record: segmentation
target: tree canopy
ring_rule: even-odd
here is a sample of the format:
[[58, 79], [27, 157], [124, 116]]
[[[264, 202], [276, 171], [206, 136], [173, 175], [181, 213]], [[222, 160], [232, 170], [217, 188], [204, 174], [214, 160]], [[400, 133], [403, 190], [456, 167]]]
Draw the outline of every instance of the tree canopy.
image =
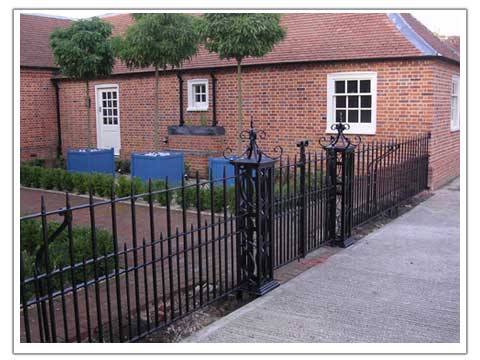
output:
[[53, 31], [50, 37], [50, 45], [52, 49], [55, 63], [60, 66], [63, 75], [76, 79], [83, 80], [91, 80], [102, 76], [106, 76], [110, 74], [115, 60], [114, 53], [110, 38], [112, 31], [111, 25], [98, 18], [76, 20], [67, 28], [58, 28]]
[[135, 23], [127, 29], [122, 39], [116, 39], [116, 49], [117, 55], [129, 68], [142, 68], [152, 66], [161, 69], [166, 69], [169, 67], [180, 67], [184, 61], [189, 59], [196, 54], [199, 40], [195, 22], [192, 16], [183, 14], [167, 13], [150, 13], [148, 14], [134, 14]]
[[283, 39], [285, 35], [285, 31], [280, 25], [280, 15], [271, 13], [208, 13], [203, 16], [205, 20], [202, 24], [201, 29], [201, 34], [207, 50], [217, 53], [223, 59], [236, 59], [239, 64], [245, 57], [261, 57], [272, 51], [274, 45]]

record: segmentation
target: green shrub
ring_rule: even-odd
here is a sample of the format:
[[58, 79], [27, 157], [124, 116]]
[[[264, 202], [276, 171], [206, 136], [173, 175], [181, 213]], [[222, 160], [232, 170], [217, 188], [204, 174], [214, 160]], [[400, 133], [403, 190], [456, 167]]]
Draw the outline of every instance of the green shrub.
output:
[[228, 208], [230, 212], [234, 213], [235, 211], [235, 186], [229, 186], [227, 190], [227, 196]]
[[[147, 191], [147, 187], [145, 183], [138, 177], [134, 177], [133, 180], [133, 187], [134, 193], [135, 195], [144, 193]], [[129, 193], [130, 195], [130, 190]]]
[[114, 181], [114, 179], [111, 175], [99, 173], [94, 173], [90, 175], [92, 187], [93, 194], [102, 197], [109, 197], [111, 193], [111, 189]]
[[33, 166], [31, 170], [31, 187], [40, 188], [42, 183], [42, 173], [44, 168], [36, 166]]
[[131, 187], [130, 183], [130, 179], [126, 176], [120, 176], [118, 179], [116, 186], [116, 193], [117, 197], [125, 197], [130, 195]]
[[54, 188], [62, 192], [65, 188], [65, 179], [67, 171], [64, 170], [59, 168], [52, 168], [54, 169], [49, 169], [51, 174], [54, 178]]
[[[153, 200], [157, 202], [162, 206], [166, 206], [167, 201], [167, 195], [165, 191], [154, 194], [153, 199]], [[167, 189], [166, 188], [166, 183], [162, 180], [153, 180], [152, 183], [152, 190], [153, 192], [163, 190]], [[148, 182], [143, 185], [144, 191], [148, 193], [149, 189], [149, 187]], [[144, 195], [143, 199], [148, 202], [149, 200], [149, 195]], [[172, 192], [170, 192], [169, 197], [170, 195], [170, 201], [172, 198]]]
[[71, 172], [66, 170], [63, 170], [63, 186], [64, 190], [70, 192], [74, 191], [75, 187], [74, 178], [74, 173]]
[[[43, 244], [41, 220], [26, 220], [21, 222], [20, 227], [20, 243], [24, 267], [24, 274], [25, 278], [33, 277], [34, 273], [36, 257], [37, 253]], [[49, 244], [48, 249], [50, 272], [70, 265], [69, 246], [67, 231], [65, 229], [60, 235]], [[84, 259], [93, 259], [92, 238], [91, 228], [82, 226], [74, 226], [72, 232], [74, 256], [73, 263], [78, 264]], [[99, 256], [113, 252], [113, 240], [111, 235], [108, 231], [101, 229], [95, 229], [97, 248], [97, 255]], [[100, 276], [109, 273], [113, 270], [113, 260], [109, 259], [106, 265], [104, 261], [97, 262], [97, 275]], [[61, 283], [59, 274], [51, 276], [52, 291], [61, 289]], [[82, 267], [77, 267], [74, 272], [73, 282], [78, 283], [83, 282]], [[50, 236], [60, 225], [58, 222], [52, 221], [48, 223], [48, 235]], [[89, 263], [85, 268], [88, 280], [94, 277], [93, 263]], [[63, 273], [64, 287], [72, 284], [72, 280], [70, 272]], [[33, 295], [33, 283], [26, 287], [27, 299]], [[40, 272], [46, 271], [43, 262], [40, 266]]]
[[[218, 185], [213, 187], [213, 210], [216, 213], [223, 211], [223, 185]], [[212, 210], [212, 192], [210, 188], [203, 188], [202, 191], [202, 208], [209, 210]]]
[[22, 163], [28, 166], [33, 166], [44, 167], [45, 165], [45, 159], [35, 159], [31, 160], [27, 160]]
[[[185, 194], [185, 204], [186, 208], [192, 208], [196, 207], [196, 189], [194, 186], [190, 186], [185, 188], [183, 193]], [[182, 190], [180, 189], [179, 189], [175, 191], [176, 195], [176, 201], [178, 205], [182, 206], [183, 202]]]
[[41, 174], [40, 178], [41, 180], [40, 186], [45, 189], [49, 190], [50, 189], [54, 189], [56, 185], [57, 181], [56, 176], [54, 169], [46, 168], [39, 168], [41, 169], [40, 174]]
[[77, 172], [73, 172], [72, 175], [72, 180], [76, 191], [81, 194], [86, 194], [89, 190], [89, 185], [90, 181], [89, 180], [90, 178], [88, 174]]
[[31, 186], [33, 181], [32, 176], [32, 167], [24, 164], [21, 164], [20, 169], [20, 182], [22, 186], [29, 187]]

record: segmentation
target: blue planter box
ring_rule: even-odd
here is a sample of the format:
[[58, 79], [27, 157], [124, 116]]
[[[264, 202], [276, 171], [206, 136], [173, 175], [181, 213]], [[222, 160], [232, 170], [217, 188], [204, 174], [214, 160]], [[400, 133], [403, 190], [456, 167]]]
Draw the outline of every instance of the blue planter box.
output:
[[139, 177], [142, 181], [146, 181], [150, 178], [154, 180], [160, 179], [165, 181], [168, 176], [169, 184], [177, 184], [181, 182], [184, 174], [184, 154], [181, 152], [162, 152], [160, 156], [153, 156], [146, 154], [139, 154], [131, 153], [131, 177]]
[[223, 179], [224, 169], [225, 167], [226, 176], [232, 178], [227, 180], [227, 186], [231, 186], [235, 184], [235, 180], [233, 177], [235, 175], [234, 166], [229, 163], [231, 162], [223, 157], [209, 157], [209, 171], [212, 175], [213, 180]]
[[67, 169], [74, 172], [97, 173], [103, 173], [115, 176], [114, 148], [111, 149], [89, 149], [71, 150], [67, 150]]

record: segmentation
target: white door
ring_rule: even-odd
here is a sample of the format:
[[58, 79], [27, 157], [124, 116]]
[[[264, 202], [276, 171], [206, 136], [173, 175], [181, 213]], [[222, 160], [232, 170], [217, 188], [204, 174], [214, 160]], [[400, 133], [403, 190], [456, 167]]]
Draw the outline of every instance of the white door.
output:
[[96, 87], [97, 123], [97, 148], [114, 148], [115, 155], [119, 155], [121, 145], [120, 140], [120, 125], [119, 102], [119, 97], [118, 86], [114, 85], [101, 85]]

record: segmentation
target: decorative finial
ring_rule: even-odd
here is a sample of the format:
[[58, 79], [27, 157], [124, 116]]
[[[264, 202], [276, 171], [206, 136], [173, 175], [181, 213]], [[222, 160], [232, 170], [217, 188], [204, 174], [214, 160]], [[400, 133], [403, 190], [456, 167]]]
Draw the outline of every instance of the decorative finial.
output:
[[262, 160], [262, 158], [266, 158], [270, 160], [276, 160], [280, 158], [283, 154], [283, 150], [281, 146], [276, 146], [273, 151], [281, 154], [276, 157], [270, 157], [258, 146], [257, 142], [257, 138], [262, 139], [266, 139], [266, 133], [262, 130], [258, 130], [255, 128], [253, 116], [252, 115], [250, 123], [250, 129], [241, 131], [239, 135], [241, 139], [246, 140], [248, 139], [249, 141], [247, 148], [243, 153], [237, 156], [233, 155], [231, 148], [227, 147], [224, 151], [223, 157], [230, 161], [237, 160], [247, 160], [251, 162], [255, 162], [260, 163]]
[[[321, 146], [325, 149], [334, 148], [338, 149], [345, 150], [358, 146], [361, 142], [361, 137], [357, 135], [355, 137], [357, 143], [353, 143], [349, 138], [344, 135], [344, 131], [350, 129], [349, 123], [339, 122], [331, 125], [331, 130], [337, 131], [337, 135], [335, 137], [334, 135], [330, 136], [330, 140], [325, 144], [326, 138], [322, 137], [319, 142]], [[340, 119], [341, 121], [341, 114]]]

